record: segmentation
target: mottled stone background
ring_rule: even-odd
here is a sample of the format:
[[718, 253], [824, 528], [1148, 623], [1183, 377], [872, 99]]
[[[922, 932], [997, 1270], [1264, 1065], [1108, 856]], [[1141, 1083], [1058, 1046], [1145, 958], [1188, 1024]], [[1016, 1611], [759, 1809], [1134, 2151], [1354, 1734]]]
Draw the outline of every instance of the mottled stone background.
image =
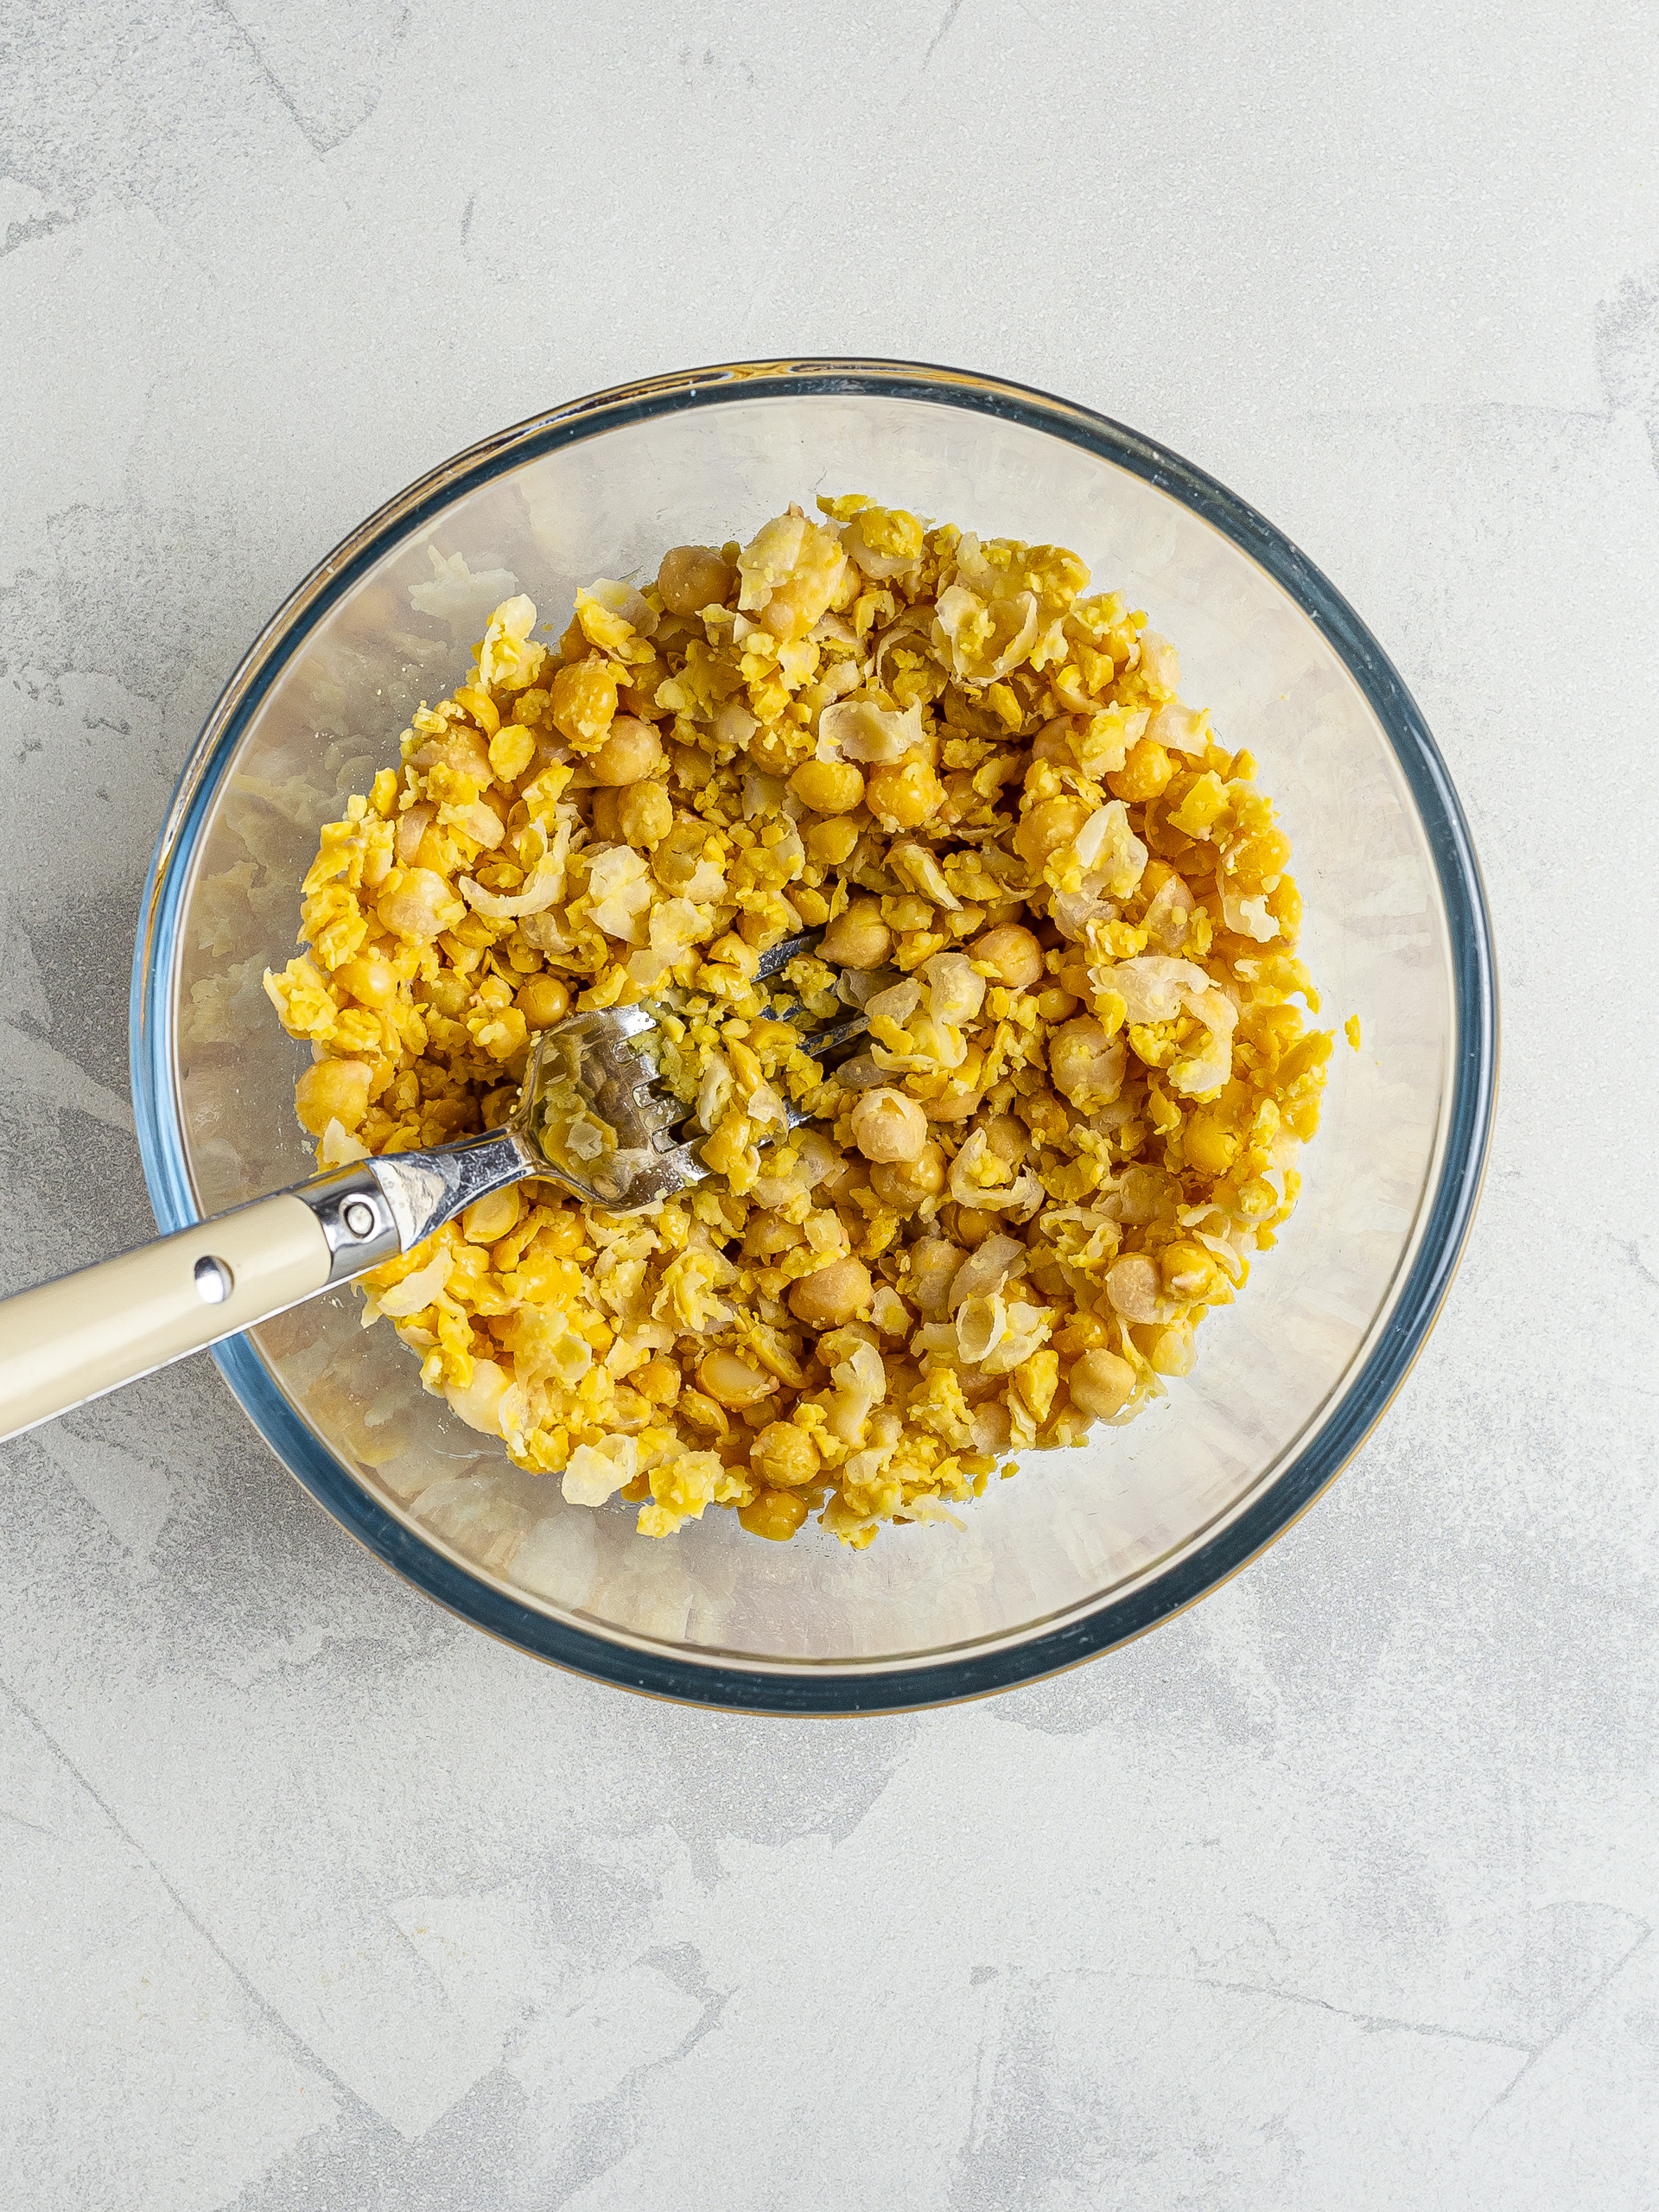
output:
[[531, 8], [413, 0], [12, 0], [0, 13], [0, 918], [3, 1279], [15, 1286], [137, 1240], [150, 1226], [127, 1101], [124, 1001], [139, 887], [172, 779], [241, 648], [296, 579], [381, 499], [454, 448], [557, 399], [659, 367], [798, 349], [889, 353], [977, 365], [1090, 402], [1191, 454], [1289, 530], [1375, 625], [1436, 728], [1473, 820], [1497, 916], [1505, 997], [1504, 1096], [1482, 1216], [1444, 1319], [1383, 1426], [1326, 1502], [1215, 1599], [1116, 1658], [988, 1705], [906, 1719], [792, 1726], [647, 1706], [546, 1671], [442, 1616], [357, 1549], [291, 1484], [201, 1358], [10, 1446], [1, 1508], [2, 2196], [18, 2207], [632, 2212], [1039, 2212], [1651, 2205], [1659, 2152], [1657, 1765], [1655, 702], [1659, 694], [1659, 20], [1644, 0], [1564, 9], [1541, 0], [1273, 0], [1255, 9], [1032, 0]]

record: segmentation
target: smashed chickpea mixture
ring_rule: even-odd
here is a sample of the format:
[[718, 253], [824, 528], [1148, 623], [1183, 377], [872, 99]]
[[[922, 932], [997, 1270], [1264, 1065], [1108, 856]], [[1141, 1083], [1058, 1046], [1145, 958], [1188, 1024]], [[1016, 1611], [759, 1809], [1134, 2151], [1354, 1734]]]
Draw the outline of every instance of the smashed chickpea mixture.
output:
[[[1095, 1421], [1125, 1422], [1192, 1365], [1198, 1322], [1232, 1298], [1297, 1198], [1297, 1147], [1315, 1131], [1331, 1039], [1306, 1023], [1319, 1001], [1295, 949], [1301, 905], [1270, 798], [1179, 693], [1176, 651], [1067, 550], [976, 537], [849, 496], [770, 520], [746, 546], [674, 548], [648, 589], [599, 580], [555, 647], [533, 641], [537, 610], [520, 595], [497, 608], [466, 682], [404, 732], [401, 759], [327, 827], [303, 887], [302, 956], [264, 982], [289, 1033], [314, 1045], [296, 1104], [324, 1164], [441, 1143], [510, 1115], [534, 1034], [575, 1009], [650, 1002], [665, 1079], [704, 1129], [711, 1182], [627, 1217], [577, 1204], [551, 1179], [499, 1193], [365, 1280], [368, 1320], [385, 1314], [421, 1360], [424, 1385], [580, 1506], [637, 1502], [640, 1532], [664, 1536], [717, 1503], [760, 1536], [789, 1539], [811, 1513], [848, 1546], [868, 1545], [882, 1522], [949, 1518], [1016, 1449], [1075, 1445]], [[826, 1023], [857, 1005], [868, 1037], [839, 1069], [813, 1060], [787, 1006]], [[758, 986], [759, 955], [804, 928], [823, 930], [820, 950]], [[568, 1158], [603, 1147], [605, 1131], [568, 1128]], [[785, 1098], [818, 1118], [791, 1135]]]

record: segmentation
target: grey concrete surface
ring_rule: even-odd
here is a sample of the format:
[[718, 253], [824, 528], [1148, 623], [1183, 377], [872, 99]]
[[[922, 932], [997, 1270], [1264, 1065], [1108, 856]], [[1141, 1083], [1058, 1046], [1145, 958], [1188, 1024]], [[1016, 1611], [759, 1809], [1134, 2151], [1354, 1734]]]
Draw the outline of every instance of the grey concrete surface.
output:
[[1659, 16], [1636, 0], [1109, 7], [1060, 0], [583, 9], [364, 0], [16, 0], [0, 15], [0, 976], [3, 1281], [13, 1287], [136, 1240], [150, 1226], [127, 1100], [124, 997], [137, 894], [171, 781], [241, 648], [292, 583], [365, 512], [446, 453], [557, 399], [658, 367], [791, 350], [887, 353], [982, 365], [1094, 404], [1191, 454], [1289, 530], [1376, 626], [1435, 727], [1474, 822], [1497, 920], [1505, 993], [1504, 1093], [1484, 1210], [1446, 1315], [1383, 1425], [1327, 1499], [1259, 1563], [1194, 1612], [1111, 1660], [985, 1706], [904, 1719], [797, 1727], [647, 1706], [547, 1672], [440, 1614], [357, 1550], [295, 1489], [200, 1359], [6, 1449], [0, 1619], [0, 2197], [35, 2209], [928, 2212], [1650, 2206], [1659, 2194], [1659, 1590], [1654, 699], [1659, 692]]

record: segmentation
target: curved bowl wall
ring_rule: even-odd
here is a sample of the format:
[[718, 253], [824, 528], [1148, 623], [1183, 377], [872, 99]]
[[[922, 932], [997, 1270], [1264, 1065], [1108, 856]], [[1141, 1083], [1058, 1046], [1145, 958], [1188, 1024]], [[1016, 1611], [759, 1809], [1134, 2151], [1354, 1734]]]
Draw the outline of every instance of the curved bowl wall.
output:
[[857, 1555], [812, 1528], [787, 1547], [753, 1541], [723, 1512], [660, 1544], [634, 1537], [630, 1512], [563, 1508], [556, 1483], [526, 1476], [420, 1390], [414, 1363], [385, 1327], [361, 1331], [354, 1293], [321, 1299], [220, 1348], [219, 1365], [250, 1416], [301, 1483], [348, 1529], [438, 1602], [528, 1651], [607, 1681], [670, 1697], [785, 1712], [873, 1710], [963, 1699], [1065, 1667], [1134, 1636], [1200, 1596], [1271, 1540], [1341, 1468], [1388, 1402], [1435, 1315], [1472, 1216], [1494, 1096], [1497, 1003], [1487, 914], [1465, 821], [1431, 735], [1378, 645], [1320, 574], [1258, 514], [1188, 464], [1116, 423], [1044, 395], [963, 373], [901, 364], [815, 361], [707, 369], [594, 396], [512, 429], [448, 463], [372, 518], [298, 589], [238, 669], [189, 762], [160, 841], [135, 959], [131, 1058], [144, 1165], [159, 1222], [168, 1230], [305, 1177], [311, 1166], [290, 1103], [304, 1052], [276, 1027], [259, 979], [291, 956], [299, 885], [321, 821], [388, 760], [414, 706], [451, 688], [492, 605], [522, 588], [556, 622], [579, 581], [653, 570], [666, 545], [746, 535], [791, 499], [853, 489], [991, 534], [1069, 543], [1179, 646], [1186, 698], [1210, 707], [1226, 743], [1252, 749], [1292, 836], [1308, 916], [1304, 948], [1332, 1023], [1360, 1016], [1363, 1051], [1338, 1043], [1322, 1132], [1306, 1154], [1303, 1204], [1236, 1305], [1205, 1322], [1196, 1371], [1140, 1421], [1070, 1452], [1034, 1455], [949, 1527], [893, 1529]]

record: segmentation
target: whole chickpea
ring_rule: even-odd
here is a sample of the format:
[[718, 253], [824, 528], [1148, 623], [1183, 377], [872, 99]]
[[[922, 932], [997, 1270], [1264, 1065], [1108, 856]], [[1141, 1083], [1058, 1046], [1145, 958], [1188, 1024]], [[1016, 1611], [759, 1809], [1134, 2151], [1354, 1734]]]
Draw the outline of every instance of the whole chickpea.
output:
[[372, 1071], [366, 1062], [327, 1057], [304, 1071], [296, 1084], [296, 1109], [302, 1123], [314, 1135], [322, 1136], [331, 1120], [338, 1119], [347, 1133], [356, 1129], [367, 1112]]
[[954, 1210], [953, 1233], [957, 1242], [969, 1249], [975, 1249], [1002, 1224], [994, 1210], [957, 1205]]
[[1088, 818], [1090, 810], [1081, 799], [1064, 795], [1039, 801], [1021, 820], [1013, 837], [1015, 852], [1034, 869], [1039, 869], [1053, 853], [1071, 843]]
[[658, 578], [658, 589], [668, 613], [684, 617], [696, 616], [705, 606], [726, 601], [736, 579], [716, 549], [689, 544], [671, 549], [663, 558]]
[[1122, 1090], [1126, 1052], [1122, 1039], [1109, 1039], [1101, 1023], [1091, 1016], [1081, 1016], [1065, 1023], [1049, 1039], [1049, 1068], [1055, 1088], [1079, 1110], [1087, 1114], [1115, 1101]]
[[928, 1120], [921, 1104], [901, 1091], [878, 1087], [861, 1093], [851, 1113], [853, 1137], [864, 1158], [875, 1162], [906, 1162], [917, 1159], [928, 1141]]
[[826, 1329], [839, 1326], [868, 1309], [873, 1296], [873, 1283], [867, 1266], [850, 1254], [791, 1285], [787, 1303], [796, 1319], [812, 1329]]
[[868, 781], [867, 798], [870, 810], [882, 830], [889, 830], [917, 828], [937, 814], [944, 804], [944, 791], [931, 766], [924, 761], [912, 759], [877, 767]]
[[786, 779], [794, 762], [798, 760], [800, 750], [798, 732], [778, 726], [762, 725], [749, 740], [747, 752], [752, 763], [767, 774]]
[[929, 1140], [912, 1160], [877, 1163], [870, 1167], [869, 1184], [882, 1205], [902, 1214], [912, 1211], [926, 1198], [936, 1195], [944, 1186], [945, 1168], [943, 1152], [938, 1144]]
[[1248, 893], [1274, 885], [1291, 857], [1290, 840], [1278, 828], [1271, 828], [1246, 839], [1229, 853], [1224, 864], [1225, 873], [1232, 883]]
[[617, 803], [617, 823], [622, 839], [637, 850], [653, 849], [671, 830], [674, 818], [673, 804], [662, 783], [647, 779], [630, 786], [622, 792]]
[[1044, 974], [1043, 951], [1033, 932], [1017, 924], [1006, 924], [989, 929], [969, 944], [968, 956], [976, 962], [993, 969], [997, 982], [1010, 988], [1027, 988], [1038, 982]]
[[1174, 766], [1166, 750], [1154, 740], [1143, 736], [1129, 747], [1122, 770], [1108, 774], [1106, 783], [1114, 796], [1130, 803], [1141, 803], [1161, 797], [1174, 774]]
[[830, 964], [867, 971], [882, 966], [892, 949], [892, 932], [881, 918], [879, 901], [874, 896], [854, 899], [843, 912], [830, 923], [820, 944], [820, 957]]
[[838, 868], [850, 857], [861, 833], [856, 823], [843, 817], [820, 821], [807, 827], [804, 840], [808, 853], [816, 862]]
[[597, 785], [623, 787], [649, 777], [664, 764], [664, 756], [660, 738], [652, 725], [630, 715], [615, 716], [602, 744], [588, 760], [586, 765]]
[[467, 909], [464, 902], [442, 875], [424, 868], [409, 869], [395, 889], [383, 893], [377, 905], [376, 912], [384, 926], [398, 935], [429, 941], [464, 918]]
[[514, 1001], [531, 1032], [548, 1028], [563, 1019], [569, 1010], [570, 995], [567, 985], [557, 977], [543, 975], [533, 977], [520, 988]]
[[751, 1503], [738, 1508], [738, 1522], [751, 1534], [774, 1541], [790, 1541], [807, 1518], [807, 1501], [793, 1492], [768, 1488], [759, 1491]]
[[396, 997], [397, 977], [390, 963], [382, 956], [369, 953], [349, 959], [334, 971], [334, 981], [363, 1005], [377, 1010], [391, 1003]]
[[770, 1486], [788, 1491], [810, 1484], [821, 1470], [821, 1453], [810, 1435], [790, 1421], [773, 1421], [760, 1431], [750, 1448], [750, 1461], [757, 1474]]
[[1065, 1386], [1074, 1406], [1093, 1419], [1111, 1418], [1128, 1402], [1135, 1389], [1135, 1371], [1124, 1359], [1102, 1348], [1084, 1351], [1071, 1368], [1065, 1377]]
[[790, 788], [801, 803], [820, 815], [832, 817], [848, 813], [862, 803], [866, 793], [863, 772], [854, 764], [827, 762], [813, 759], [799, 766], [789, 779]]

